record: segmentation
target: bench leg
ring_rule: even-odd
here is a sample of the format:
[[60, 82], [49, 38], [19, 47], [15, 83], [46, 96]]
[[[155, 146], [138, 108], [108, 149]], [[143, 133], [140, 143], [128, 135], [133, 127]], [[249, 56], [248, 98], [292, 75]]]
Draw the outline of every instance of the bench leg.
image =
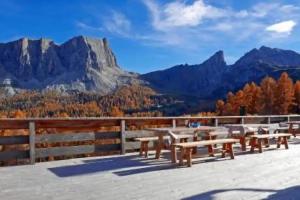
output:
[[246, 138], [245, 137], [241, 137], [240, 140], [241, 147], [242, 151], [246, 151]]
[[209, 145], [207, 146], [208, 148], [208, 152], [210, 157], [214, 157], [214, 152], [213, 145]]
[[187, 148], [186, 151], [185, 155], [186, 153], [187, 162], [187, 166], [190, 167], [192, 166], [192, 154], [193, 148]]
[[286, 149], [290, 148], [288, 146], [288, 141], [286, 136], [284, 137], [283, 138], [283, 142], [285, 146], [285, 150]]
[[233, 158], [234, 160], [234, 154], [233, 150], [232, 143], [227, 143], [229, 144], [223, 144], [222, 151], [222, 158], [225, 158], [226, 157], [226, 153], [230, 153], [229, 154], [232, 160]]
[[145, 157], [148, 158], [149, 142], [150, 141], [146, 141], [144, 145], [144, 147]]
[[226, 145], [228, 145], [228, 149], [231, 159], [234, 159], [234, 154], [233, 150], [232, 143], [228, 144]]
[[264, 142], [265, 147], [269, 147], [269, 140], [270, 139], [266, 138], [265, 137]]
[[163, 136], [161, 135], [159, 135], [158, 143], [156, 149], [156, 159], [159, 159], [161, 154], [161, 151], [163, 147]]
[[143, 155], [144, 143], [145, 142], [141, 142], [139, 154], [141, 157]]
[[227, 149], [227, 145], [225, 144], [223, 144], [222, 147], [222, 156], [220, 157], [225, 158], [226, 153]]
[[[194, 147], [193, 150], [193, 154], [197, 154], [197, 147]], [[196, 136], [194, 136], [193, 139], [193, 141], [198, 141], [198, 137]]]
[[179, 165], [182, 166], [184, 165], [185, 149], [186, 148], [180, 148], [180, 154]]
[[280, 148], [281, 147], [282, 139], [281, 137], [278, 137], [277, 142], [277, 148]]
[[176, 163], [177, 159], [176, 145], [175, 147], [175, 145], [171, 145], [171, 157], [172, 163]]
[[252, 152], [253, 154], [256, 144], [256, 138], [251, 138], [250, 140], [251, 148], [250, 152]]

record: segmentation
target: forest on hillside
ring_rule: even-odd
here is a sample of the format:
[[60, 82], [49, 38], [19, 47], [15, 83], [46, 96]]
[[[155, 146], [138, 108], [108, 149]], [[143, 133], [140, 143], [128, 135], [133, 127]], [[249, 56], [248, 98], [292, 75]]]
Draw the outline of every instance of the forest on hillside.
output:
[[255, 84], [254, 82], [248, 83], [240, 90], [235, 93], [231, 92], [228, 93], [225, 101], [223, 100], [218, 100], [216, 103], [216, 115], [240, 115], [271, 114], [282, 114], [299, 113], [300, 109], [300, 81], [298, 80], [294, 83], [292, 79], [288, 75], [285, 71], [280, 77], [277, 81], [271, 77], [266, 77], [261, 81], [259, 85]]
[[75, 92], [70, 94], [62, 94], [56, 91], [38, 92], [40, 91], [25, 91], [10, 97], [0, 98], [0, 117], [4, 118], [9, 117], [100, 117], [111, 116], [115, 117], [122, 116], [151, 116], [174, 115], [178, 115], [179, 112], [183, 112], [189, 109], [184, 103], [171, 96], [158, 94], [155, 91], [148, 87], [139, 85], [127, 85], [129, 86], [124, 86], [110, 95], [100, 95], [96, 93], [79, 93]]

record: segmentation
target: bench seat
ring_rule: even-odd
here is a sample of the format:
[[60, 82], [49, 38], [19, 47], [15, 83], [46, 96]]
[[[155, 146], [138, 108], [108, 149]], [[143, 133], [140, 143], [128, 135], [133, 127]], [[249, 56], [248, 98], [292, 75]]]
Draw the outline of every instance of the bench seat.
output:
[[262, 154], [262, 143], [264, 142], [266, 147], [269, 147], [269, 139], [274, 138], [278, 139], [277, 140], [276, 142], [277, 144], [277, 148], [280, 148], [282, 143], [283, 144], [284, 144], [286, 149], [288, 149], [288, 138], [292, 136], [292, 134], [284, 133], [279, 133], [277, 134], [267, 134], [255, 135], [251, 135], [250, 138], [251, 152], [254, 152], [255, 148], [258, 148], [260, 154], [261, 152]]
[[172, 145], [172, 162], [176, 162], [177, 158], [176, 148], [180, 148], [180, 153], [179, 164], [182, 165], [184, 164], [184, 158], [186, 158], [187, 162], [187, 166], [191, 167], [192, 165], [192, 154], [194, 147], [210, 146], [218, 144], [222, 144], [223, 145], [222, 152], [222, 157], [224, 158], [227, 152], [228, 153], [230, 154], [231, 159], [234, 159], [234, 155], [233, 151], [232, 144], [239, 142], [239, 140], [235, 139], [216, 139], [214, 140], [210, 140], [198, 141], [183, 143], [177, 143]]
[[250, 138], [256, 138], [260, 139], [271, 138], [286, 137], [288, 137], [292, 136], [292, 134], [284, 133], [279, 133], [277, 134], [265, 134], [255, 135], [251, 135]]

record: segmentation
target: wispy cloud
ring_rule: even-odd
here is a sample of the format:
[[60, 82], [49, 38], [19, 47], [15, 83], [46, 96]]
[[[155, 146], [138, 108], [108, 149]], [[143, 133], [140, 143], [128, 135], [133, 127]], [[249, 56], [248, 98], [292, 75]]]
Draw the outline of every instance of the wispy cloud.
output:
[[287, 20], [289, 21], [285, 21], [273, 24], [267, 27], [266, 26], [266, 31], [268, 31], [277, 33], [288, 34], [288, 36], [296, 25], [296, 22], [292, 20]]
[[290, 37], [297, 26], [296, 22], [300, 15], [300, 7], [296, 5], [270, 2], [257, 3], [246, 9], [237, 10], [229, 5], [217, 6], [218, 4], [212, 4], [208, 1], [200, 0], [184, 0], [170, 1], [148, 0], [141, 0], [142, 4], [148, 12], [149, 20], [142, 25], [133, 23], [137, 21], [129, 18], [126, 13], [115, 10], [111, 10], [104, 15], [98, 15], [99, 22], [97, 25], [81, 22], [77, 22], [77, 26], [82, 29], [92, 31], [97, 31], [106, 34], [111, 34], [115, 36], [138, 41], [143, 44], [148, 45], [166, 47], [174, 47], [182, 49], [194, 49], [205, 48], [205, 46], [215, 46], [219, 48], [220, 44], [224, 44], [228, 41], [238, 44], [251, 41], [256, 43], [274, 40], [275, 43], [279, 37], [286, 40]]
[[187, 4], [184, 2], [178, 1], [159, 6], [155, 1], [151, 0], [145, 0], [144, 2], [150, 11], [151, 12], [152, 20], [153, 27], [158, 30], [162, 30], [162, 31], [174, 28], [183, 27], [195, 27], [202, 23], [203, 20], [208, 19], [213, 19], [217, 18], [224, 17], [226, 13], [221, 9], [205, 4], [202, 0], [198, 0], [191, 4]]
[[123, 14], [119, 12], [115, 11], [111, 11], [111, 15], [110, 15], [104, 19], [104, 23], [103, 24], [107, 31], [112, 32], [110, 33], [121, 35], [119, 36], [129, 37], [131, 34], [131, 21]]
[[[220, 42], [220, 38], [226, 37], [232, 41], [240, 42], [251, 39], [251, 40], [262, 41], [265, 37], [269, 37], [268, 33], [281, 33], [291, 34], [292, 31], [296, 24], [294, 18], [300, 17], [299, 11], [300, 7], [291, 4], [269, 3], [259, 3], [254, 5], [248, 9], [240, 10], [235, 10], [229, 7], [217, 7], [209, 4], [201, 0], [196, 0], [192, 2], [180, 0], [174, 2], [162, 4], [155, 0], [142, 0], [150, 14], [153, 30], [152, 34], [156, 36], [153, 42], [155, 43], [159, 41], [161, 45], [171, 45], [185, 47], [189, 47], [199, 43], [216, 42]], [[280, 21], [285, 22], [282, 24], [274, 24], [274, 21]], [[286, 17], [293, 17], [287, 21]]]
[[131, 22], [123, 13], [115, 11], [116, 10], [110, 10], [109, 14], [108, 14], [104, 17], [101, 16], [99, 25], [95, 25], [95, 24], [92, 25], [85, 22], [79, 21], [76, 22], [76, 26], [81, 29], [87, 31], [91, 31], [104, 32], [112, 34], [123, 37], [125, 37], [129, 38], [133, 36]]

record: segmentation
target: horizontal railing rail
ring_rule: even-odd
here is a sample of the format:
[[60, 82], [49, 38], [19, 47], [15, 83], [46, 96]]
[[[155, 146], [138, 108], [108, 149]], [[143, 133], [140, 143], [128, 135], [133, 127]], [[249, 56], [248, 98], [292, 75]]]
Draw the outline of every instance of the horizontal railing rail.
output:
[[256, 124], [275, 123], [287, 121], [300, 121], [300, 115], [254, 115], [252, 116], [210, 116], [192, 117], [188, 116], [172, 117], [116, 117], [94, 118], [35, 118], [15, 119], [11, 118], [7, 119], [0, 119], [0, 163], [12, 160], [28, 160], [32, 165], [37, 161], [43, 161], [43, 159], [54, 158], [58, 157], [62, 159], [74, 156], [86, 156], [103, 155], [113, 153], [125, 154], [127, 151], [139, 150], [139, 143], [133, 140], [137, 137], [152, 135], [147, 131], [143, 131], [144, 128], [153, 127], [168, 127], [185, 126], [188, 121], [199, 121], [203, 124], [217, 126], [224, 124], [234, 124], [239, 123], [244, 124], [251, 123]]

